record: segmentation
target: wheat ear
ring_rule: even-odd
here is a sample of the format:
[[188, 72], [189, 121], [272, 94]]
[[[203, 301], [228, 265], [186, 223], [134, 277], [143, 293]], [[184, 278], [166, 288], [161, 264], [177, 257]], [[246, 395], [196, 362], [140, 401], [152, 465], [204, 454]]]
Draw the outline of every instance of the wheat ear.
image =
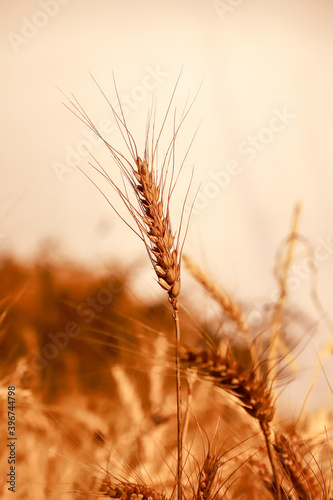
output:
[[208, 452], [203, 465], [200, 470], [198, 478], [198, 485], [195, 500], [212, 500], [217, 495], [212, 495], [212, 488], [216, 475], [218, 471], [221, 466], [220, 457], [219, 457]]
[[150, 243], [147, 247], [150, 257], [160, 285], [168, 293], [170, 302], [174, 310], [178, 310], [178, 296], [180, 292], [180, 265], [178, 253], [178, 249], [174, 247], [175, 237], [172, 235], [169, 214], [164, 215], [160, 186], [156, 183], [153, 172], [149, 170], [147, 161], [142, 161], [139, 156], [136, 162], [138, 170], [133, 172], [137, 181], [136, 189], [142, 214], [141, 216], [142, 220], [145, 225], [145, 231]]
[[256, 376], [254, 372], [250, 372], [247, 368], [243, 368], [235, 359], [232, 355], [222, 356], [219, 353], [205, 350], [182, 349], [181, 356], [181, 362], [185, 365], [192, 368], [196, 368], [198, 375], [209, 379], [213, 384], [237, 397], [238, 401], [247, 413], [260, 422], [263, 426], [267, 425], [272, 421], [275, 410], [271, 393], [264, 380]]
[[176, 339], [175, 359], [177, 405], [177, 474], [178, 500], [182, 500], [182, 411], [180, 365], [178, 349], [180, 341], [179, 306], [178, 297], [181, 289], [180, 272], [181, 252], [179, 248], [179, 233], [176, 241], [171, 229], [169, 206], [170, 199], [178, 177], [174, 181], [174, 165], [172, 166], [170, 178], [168, 178], [170, 159], [173, 155], [176, 137], [180, 127], [192, 106], [193, 101], [184, 112], [181, 121], [170, 142], [159, 175], [158, 170], [154, 164], [157, 157], [158, 145], [170, 108], [177, 85], [177, 81], [160, 131], [155, 142], [154, 137], [155, 123], [152, 128], [152, 137], [150, 137], [148, 128], [143, 160], [139, 157], [135, 141], [128, 129], [115, 82], [114, 82], [121, 114], [117, 113], [112, 105], [96, 82], [98, 87], [109, 104], [118, 127], [121, 133], [131, 157], [129, 160], [105, 140], [75, 97], [71, 104], [74, 109], [68, 108], [101, 139], [109, 150], [123, 177], [134, 193], [136, 203], [130, 200], [126, 187], [122, 189], [115, 183], [105, 169], [99, 164], [95, 158], [91, 155], [97, 164], [90, 164], [102, 177], [110, 183], [119, 196], [134, 220], [138, 230], [136, 230], [126, 222], [99, 187], [89, 178], [124, 222], [135, 232], [144, 243], [149, 256], [160, 286], [167, 291], [172, 308]]
[[301, 453], [296, 444], [287, 434], [279, 434], [275, 436], [274, 448], [279, 459], [279, 461], [282, 467], [290, 481], [295, 492], [298, 498], [305, 500], [311, 500], [318, 495], [318, 488], [315, 479], [314, 473], [311, 474], [311, 469], [306, 462], [305, 464]]
[[233, 320], [241, 332], [248, 336], [249, 329], [246, 323], [245, 318], [240, 308], [223, 289], [219, 286], [196, 264], [192, 258], [187, 255], [183, 255], [183, 260], [186, 266], [186, 268], [195, 279], [211, 296], [222, 308], [228, 316], [229, 318]]

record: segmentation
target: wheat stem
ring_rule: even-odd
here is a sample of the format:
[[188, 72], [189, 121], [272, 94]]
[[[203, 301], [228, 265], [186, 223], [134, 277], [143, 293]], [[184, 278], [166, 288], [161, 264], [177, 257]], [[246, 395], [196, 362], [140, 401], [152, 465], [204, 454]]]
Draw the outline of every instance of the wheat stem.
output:
[[180, 332], [179, 313], [177, 308], [174, 308], [173, 313], [173, 317], [175, 326], [176, 342], [175, 362], [176, 368], [176, 383], [177, 405], [177, 447], [177, 474], [178, 500], [182, 500], [182, 471], [183, 467], [182, 452], [183, 447], [182, 438], [182, 405], [181, 388], [180, 365], [180, 356], [179, 352], [180, 336]]
[[[182, 422], [180, 362], [179, 356], [180, 330], [178, 310], [179, 306], [178, 297], [180, 293], [181, 285], [180, 275], [181, 253], [179, 246], [180, 229], [176, 238], [171, 228], [169, 204], [173, 189], [178, 178], [174, 179], [174, 164], [171, 173], [168, 178], [170, 155], [174, 148], [176, 137], [182, 122], [189, 110], [185, 114], [176, 130], [165, 155], [162, 166], [159, 170], [156, 165], [158, 154], [158, 145], [169, 111], [173, 94], [161, 128], [156, 141], [154, 137], [154, 123], [150, 133], [148, 128], [143, 160], [138, 156], [136, 144], [127, 126], [122, 106], [116, 89], [120, 113], [116, 112], [112, 104], [108, 101], [117, 124], [130, 155], [129, 159], [105, 141], [76, 99], [72, 104], [74, 108], [74, 114], [91, 128], [97, 136], [101, 138], [108, 148], [123, 177], [124, 187], [120, 188], [113, 180], [102, 166], [97, 162], [97, 167], [92, 165], [103, 178], [110, 183], [124, 204], [134, 221], [137, 229], [132, 227], [109, 202], [111, 206], [121, 218], [135, 233], [144, 243], [160, 287], [167, 292], [173, 311], [173, 316], [175, 327], [176, 344], [175, 361], [177, 401], [177, 437], [178, 447], [177, 472], [178, 500], [182, 500]], [[133, 190], [134, 199], [130, 198], [126, 184]], [[151, 151], [149, 149], [149, 138], [151, 132]], [[92, 181], [106, 199], [107, 198], [98, 186]]]
[[275, 486], [277, 498], [277, 500], [281, 500], [281, 492], [280, 487], [277, 470], [275, 456], [274, 456], [272, 444], [270, 438], [270, 431], [268, 423], [266, 422], [261, 421], [260, 426], [264, 436], [267, 452], [268, 456], [271, 466], [273, 477], [273, 483]]

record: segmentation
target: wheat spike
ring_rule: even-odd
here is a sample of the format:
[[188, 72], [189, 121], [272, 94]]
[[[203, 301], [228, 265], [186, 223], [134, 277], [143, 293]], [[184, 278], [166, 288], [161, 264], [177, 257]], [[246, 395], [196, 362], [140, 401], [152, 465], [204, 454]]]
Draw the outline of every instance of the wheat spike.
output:
[[175, 238], [172, 234], [170, 224], [169, 214], [164, 214], [161, 191], [160, 193], [160, 187], [157, 183], [153, 172], [149, 170], [147, 161], [142, 161], [139, 156], [136, 161], [138, 170], [133, 172], [138, 183], [136, 187], [139, 202], [142, 212], [142, 220], [145, 225], [145, 233], [151, 245], [146, 245], [155, 271], [158, 278], [158, 282], [163, 289], [167, 291], [172, 306], [176, 309], [178, 308], [178, 296], [180, 292], [180, 265], [178, 253], [178, 249], [174, 247], [174, 242]]
[[201, 467], [198, 479], [198, 486], [195, 500], [211, 500], [216, 496], [211, 493], [214, 480], [218, 471], [221, 466], [220, 459], [218, 456], [208, 453], [205, 459], [203, 466]]
[[272, 420], [275, 410], [270, 390], [267, 387], [265, 381], [257, 376], [255, 372], [251, 371], [242, 367], [234, 358], [231, 354], [223, 357], [216, 352], [185, 350], [181, 355], [181, 362], [189, 367], [195, 367], [200, 375], [209, 379], [218, 387], [236, 396], [240, 403], [247, 413], [256, 419], [263, 425], [268, 424]]
[[288, 237], [287, 254], [281, 267], [279, 260], [276, 262], [275, 269], [275, 273], [280, 289], [280, 294], [274, 309], [272, 320], [271, 342], [269, 348], [269, 356], [271, 360], [271, 368], [274, 379], [276, 371], [275, 360], [278, 354], [278, 343], [281, 343], [281, 330], [284, 310], [287, 299], [287, 282], [293, 257], [295, 244], [297, 237], [297, 232], [299, 221], [301, 207], [299, 203], [295, 207], [292, 221], [292, 225], [289, 238]]
[[279, 434], [275, 436], [274, 448], [284, 471], [289, 479], [298, 498], [305, 500], [313, 500], [319, 492], [315, 479], [315, 477], [307, 463], [305, 463], [301, 453], [293, 440], [287, 434]]

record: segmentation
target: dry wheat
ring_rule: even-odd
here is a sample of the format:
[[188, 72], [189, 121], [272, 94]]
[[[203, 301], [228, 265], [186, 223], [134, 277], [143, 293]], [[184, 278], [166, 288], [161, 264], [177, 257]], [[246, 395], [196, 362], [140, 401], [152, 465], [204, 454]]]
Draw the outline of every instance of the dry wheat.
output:
[[246, 322], [244, 315], [240, 306], [232, 299], [228, 293], [219, 286], [188, 256], [184, 255], [183, 258], [187, 269], [191, 274], [203, 287], [216, 302], [220, 305], [222, 309], [235, 324], [242, 333], [247, 344], [252, 363], [252, 369], [256, 370], [260, 368], [257, 352], [252, 340], [250, 329]]
[[[143, 160], [139, 157], [135, 141], [127, 126], [123, 110], [115, 83], [120, 113], [118, 114], [99, 86], [99, 88], [109, 104], [116, 122], [131, 158], [127, 158], [105, 140], [77, 100], [71, 101], [72, 107], [71, 111], [93, 131], [106, 145], [119, 169], [123, 178], [133, 191], [136, 202], [131, 201], [126, 186], [121, 189], [94, 157], [95, 164], [91, 164], [104, 179], [108, 181], [117, 193], [131, 215], [138, 230], [131, 228], [140, 238], [144, 243], [160, 285], [167, 292], [172, 306], [176, 340], [175, 361], [177, 404], [177, 435], [178, 447], [177, 470], [178, 500], [182, 500], [182, 411], [180, 366], [178, 347], [180, 341], [179, 306], [178, 298], [181, 286], [180, 273], [181, 251], [179, 251], [179, 233], [176, 241], [171, 229], [169, 205], [173, 190], [175, 186], [174, 175], [174, 164], [170, 176], [168, 176], [170, 158], [174, 149], [177, 133], [193, 102], [184, 115], [170, 142], [161, 167], [158, 169], [155, 164], [157, 160], [159, 140], [169, 112], [171, 103], [177, 86], [177, 82], [156, 142], [154, 138], [155, 123], [151, 128], [151, 138], [148, 129]], [[118, 215], [120, 215], [99, 187], [98, 188]]]

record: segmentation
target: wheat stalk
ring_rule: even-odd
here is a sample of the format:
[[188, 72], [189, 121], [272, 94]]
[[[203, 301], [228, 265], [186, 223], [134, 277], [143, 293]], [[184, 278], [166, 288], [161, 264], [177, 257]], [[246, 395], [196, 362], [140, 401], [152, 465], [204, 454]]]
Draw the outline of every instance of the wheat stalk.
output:
[[264, 436], [268, 455], [271, 464], [277, 497], [279, 500], [281, 497], [278, 481], [277, 472], [270, 436], [271, 431], [270, 426], [275, 413], [275, 406], [273, 402], [271, 389], [268, 385], [267, 381], [260, 376], [257, 371], [250, 371], [242, 366], [229, 352], [227, 356], [221, 356], [217, 351], [211, 351], [188, 349], [183, 348], [180, 358], [182, 363], [186, 366], [191, 368], [195, 367], [199, 376], [207, 378], [215, 385], [225, 391], [235, 396], [240, 404], [249, 415], [257, 420]]
[[173, 308], [173, 317], [175, 325], [176, 339], [176, 351], [175, 355], [176, 367], [177, 416], [177, 432], [178, 454], [177, 467], [178, 489], [178, 500], [182, 500], [182, 412], [180, 366], [178, 348], [180, 340], [180, 330], [178, 310], [179, 308], [178, 296], [180, 292], [181, 285], [180, 280], [180, 264], [178, 247], [174, 247], [175, 238], [172, 234], [170, 219], [168, 206], [167, 205], [166, 216], [163, 212], [163, 200], [160, 183], [157, 183], [153, 171], [149, 169], [147, 161], [143, 161], [138, 157], [136, 162], [138, 170], [133, 172], [138, 183], [135, 187], [142, 214], [141, 218], [144, 224], [143, 229], [148, 239], [150, 244], [145, 240], [146, 247], [158, 279], [159, 284], [168, 294], [170, 302]]

